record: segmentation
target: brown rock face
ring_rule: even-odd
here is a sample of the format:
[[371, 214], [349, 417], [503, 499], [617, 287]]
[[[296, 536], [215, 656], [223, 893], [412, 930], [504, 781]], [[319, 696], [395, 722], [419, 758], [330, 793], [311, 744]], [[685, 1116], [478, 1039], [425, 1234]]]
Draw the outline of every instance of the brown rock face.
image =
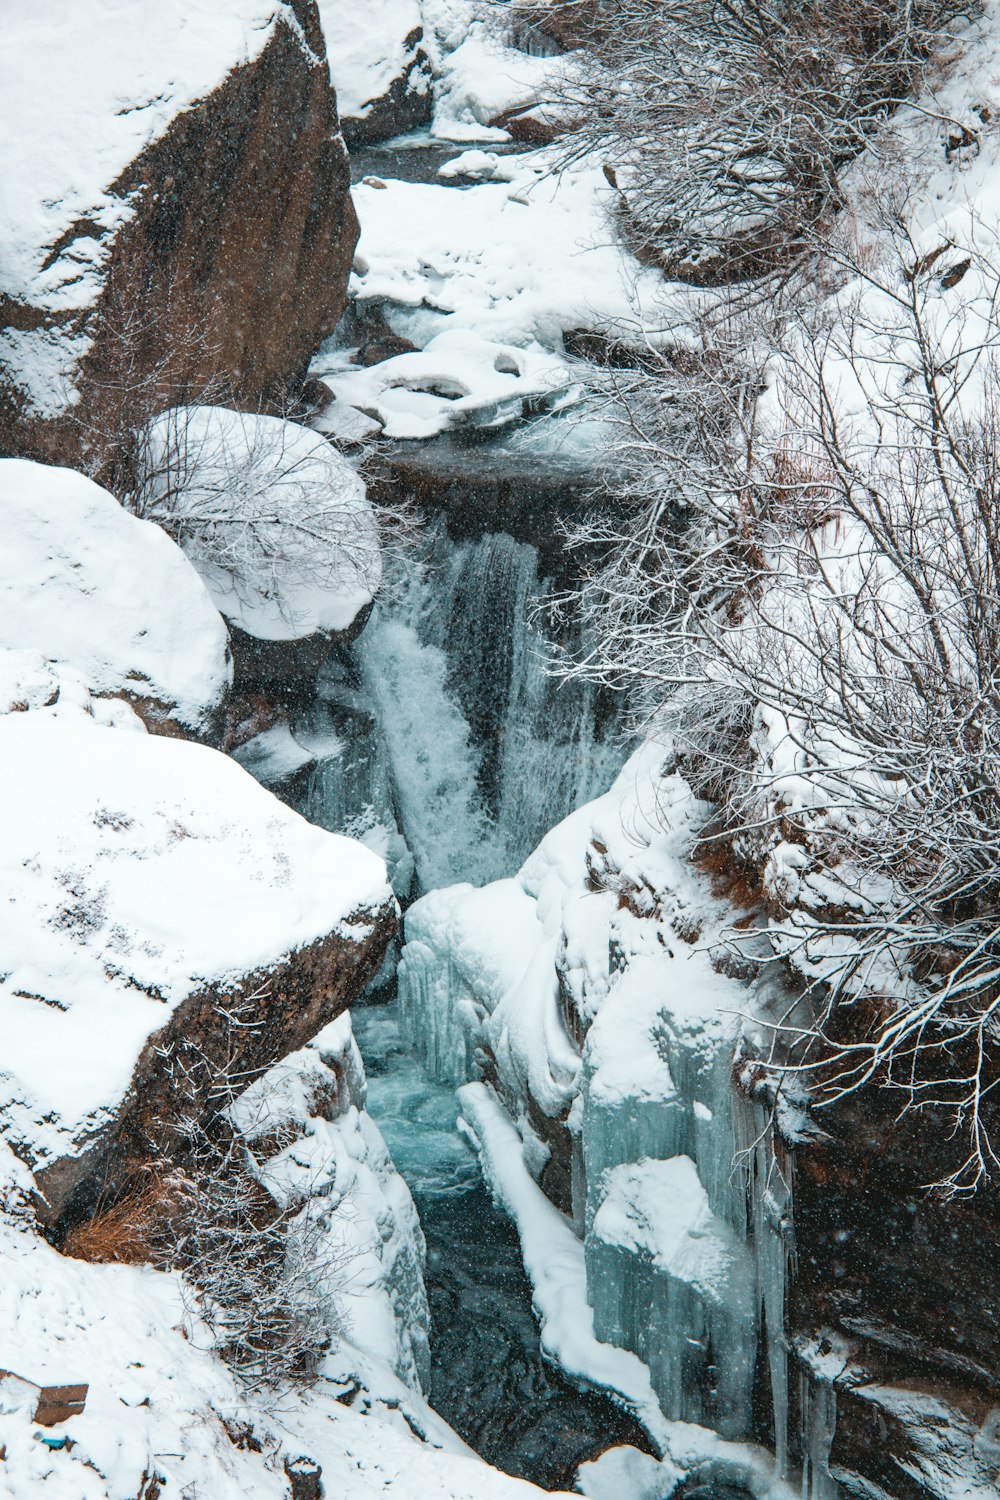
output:
[[226, 1079], [245, 1087], [283, 1057], [301, 1047], [352, 1004], [379, 970], [397, 921], [395, 902], [387, 900], [379, 909], [354, 912], [344, 929], [293, 953], [267, 971], [246, 975], [225, 990], [213, 987], [189, 996], [172, 1014], [166, 1025], [149, 1039], [137, 1061], [130, 1088], [122, 1106], [87, 1153], [35, 1170], [36, 1180], [47, 1201], [38, 1216], [52, 1229], [89, 1217], [101, 1196], [128, 1178], [128, 1164], [158, 1153], [170, 1156], [179, 1121], [186, 1115], [207, 1120], [219, 1107], [219, 1088]]
[[845, 1365], [836, 1381], [836, 1422], [829, 1468], [848, 1495], [883, 1496], [898, 1500], [931, 1500], [947, 1493], [950, 1479], [989, 1486], [992, 1462], [1000, 1479], [1000, 1445], [991, 1446], [986, 1426], [1000, 1404], [997, 1331], [1000, 1320], [1000, 1192], [987, 1181], [974, 1196], [946, 1201], [926, 1190], [926, 1184], [942, 1180], [957, 1164], [958, 1145], [940, 1119], [897, 1118], [899, 1095], [874, 1090], [851, 1098], [821, 1118], [829, 1137], [806, 1151], [795, 1152], [795, 1225], [798, 1271], [790, 1292], [789, 1326], [793, 1344], [806, 1353], [833, 1337]]
[[[0, 326], [51, 327], [56, 336], [85, 330], [94, 341], [76, 376], [80, 399], [73, 415], [39, 421], [16, 386], [0, 390], [0, 449], [73, 465], [114, 443], [117, 434], [172, 402], [217, 393], [240, 405], [265, 404], [303, 374], [310, 355], [339, 319], [359, 228], [349, 191], [349, 168], [327, 72], [314, 0], [298, 0], [296, 8], [313, 56], [285, 22], [255, 61], [233, 70], [216, 92], [175, 119], [165, 134], [144, 151], [108, 190], [117, 197], [134, 197], [135, 211], [111, 242], [103, 291], [97, 304], [69, 318], [0, 299]], [[100, 235], [93, 225], [79, 224], [78, 237]]]

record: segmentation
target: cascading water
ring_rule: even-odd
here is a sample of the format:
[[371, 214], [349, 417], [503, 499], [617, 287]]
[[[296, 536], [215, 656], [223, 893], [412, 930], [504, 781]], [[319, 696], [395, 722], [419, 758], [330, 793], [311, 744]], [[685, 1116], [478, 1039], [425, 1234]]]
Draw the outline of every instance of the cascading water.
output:
[[550, 582], [541, 576], [537, 548], [501, 533], [455, 542], [440, 522], [431, 525], [426, 552], [412, 566], [394, 601], [379, 606], [351, 651], [354, 685], [329, 668], [317, 687], [322, 706], [309, 705], [293, 727], [299, 739], [334, 706], [351, 720], [334, 755], [321, 759], [312, 772], [301, 810], [324, 827], [355, 832], [378, 826], [400, 831], [412, 853], [420, 892], [466, 880], [480, 884], [516, 870], [546, 831], [574, 808], [604, 789], [621, 765], [622, 753], [613, 703], [590, 684], [561, 682], [548, 671], [553, 649], [541, 622]]

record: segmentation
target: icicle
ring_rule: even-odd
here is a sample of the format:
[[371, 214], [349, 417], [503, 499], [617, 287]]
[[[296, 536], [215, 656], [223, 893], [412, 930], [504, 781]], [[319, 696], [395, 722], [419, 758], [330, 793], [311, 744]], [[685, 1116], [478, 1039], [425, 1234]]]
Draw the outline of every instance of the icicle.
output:
[[478, 1017], [473, 998], [447, 958], [443, 959], [424, 943], [412, 940], [406, 944], [397, 970], [400, 1030], [435, 1082], [457, 1086], [477, 1079], [480, 1075], [475, 1062], [475, 1035]]
[[803, 1370], [801, 1377], [802, 1446], [803, 1459], [802, 1482], [802, 1500], [837, 1500], [841, 1493], [840, 1487], [829, 1473], [828, 1462], [835, 1432], [837, 1411], [836, 1392], [832, 1382], [814, 1379], [808, 1370]]

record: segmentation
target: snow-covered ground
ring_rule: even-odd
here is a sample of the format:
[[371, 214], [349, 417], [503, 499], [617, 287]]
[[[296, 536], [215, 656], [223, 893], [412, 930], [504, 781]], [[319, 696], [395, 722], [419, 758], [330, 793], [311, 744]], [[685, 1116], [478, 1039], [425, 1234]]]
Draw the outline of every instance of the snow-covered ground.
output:
[[[205, 1493], [221, 1500], [288, 1500], [287, 1464], [305, 1455], [321, 1467], [324, 1493], [350, 1500], [379, 1500], [390, 1495], [432, 1495], [443, 1500], [517, 1500], [541, 1492], [486, 1467], [454, 1436], [413, 1387], [412, 1340], [421, 1336], [421, 1309], [402, 1295], [423, 1250], [409, 1194], [390, 1164], [378, 1132], [358, 1105], [357, 1082], [343, 1082], [353, 1049], [346, 1017], [283, 1065], [273, 1090], [288, 1099], [296, 1081], [335, 1090], [336, 1104], [317, 1117], [303, 1107], [283, 1113], [297, 1115], [299, 1139], [283, 1158], [309, 1191], [335, 1207], [330, 1231], [349, 1240], [343, 1297], [350, 1326], [307, 1393], [274, 1399], [242, 1388], [212, 1351], [210, 1333], [200, 1321], [191, 1291], [177, 1276], [138, 1266], [90, 1264], [62, 1256], [38, 1236], [33, 1222], [30, 1173], [0, 1141], [0, 1315], [6, 1364], [15, 1370], [0, 1377], [0, 1489], [11, 1500], [117, 1500], [154, 1494], [173, 1500]], [[34, 1420], [39, 1385], [88, 1384], [84, 1413], [47, 1429]]]
[[[461, 191], [451, 186], [373, 179], [354, 188], [362, 230], [350, 289], [355, 300], [382, 310], [395, 332], [413, 341], [422, 352], [389, 358], [366, 370], [350, 366], [334, 347], [316, 357], [313, 368], [343, 402], [378, 418], [389, 437], [424, 437], [465, 422], [501, 425], [579, 395], [579, 372], [565, 356], [563, 334], [581, 328], [627, 337], [643, 323], [658, 327], [666, 315], [665, 299], [679, 297], [613, 241], [607, 218], [614, 192], [594, 162], [556, 172], [551, 156], [544, 151], [504, 158], [491, 179]], [[484, 165], [477, 154], [470, 165], [480, 173]]]

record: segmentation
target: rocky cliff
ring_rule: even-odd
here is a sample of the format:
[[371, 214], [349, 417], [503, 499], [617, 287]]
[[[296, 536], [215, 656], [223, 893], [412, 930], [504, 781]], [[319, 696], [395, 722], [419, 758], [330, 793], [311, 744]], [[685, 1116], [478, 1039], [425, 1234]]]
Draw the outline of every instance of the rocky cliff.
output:
[[[1, 85], [19, 128], [0, 153], [5, 230], [0, 237], [0, 445], [12, 451], [75, 462], [86, 453], [94, 470], [122, 429], [180, 396], [223, 390], [253, 405], [286, 388], [339, 318], [357, 234], [347, 164], [314, 1], [230, 0], [212, 13], [192, 0], [174, 0], [152, 13], [142, 4], [104, 5], [77, 20], [51, 1], [8, 23]], [[44, 36], [46, 65], [26, 67]]]

